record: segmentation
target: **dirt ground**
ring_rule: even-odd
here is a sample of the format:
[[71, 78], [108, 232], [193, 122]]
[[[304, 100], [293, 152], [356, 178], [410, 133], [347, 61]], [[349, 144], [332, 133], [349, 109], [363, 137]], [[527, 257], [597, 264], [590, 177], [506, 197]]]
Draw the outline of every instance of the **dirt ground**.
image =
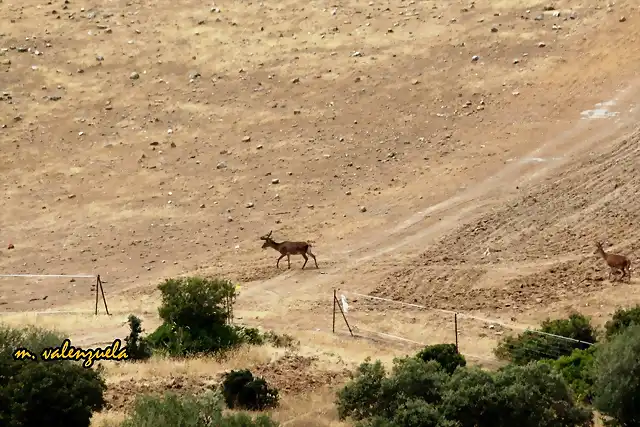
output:
[[[605, 262], [594, 255], [595, 240], [608, 242], [606, 248], [635, 258], [639, 238], [637, 205], [639, 121], [640, 9], [633, 1], [434, 1], [230, 2], [109, 1], [99, 4], [60, 0], [49, 2], [0, 0], [0, 163], [6, 195], [1, 199], [0, 274], [101, 274], [112, 317], [94, 316], [94, 279], [64, 277], [0, 277], [0, 313], [6, 323], [52, 325], [68, 333], [79, 346], [107, 343], [124, 334], [127, 314], [137, 313], [148, 331], [158, 324], [156, 285], [165, 278], [189, 273], [228, 277], [241, 285], [235, 316], [239, 322], [290, 334], [302, 342], [298, 354], [262, 370], [287, 391], [279, 419], [292, 425], [338, 425], [331, 401], [345, 369], [371, 355], [386, 361], [415, 349], [419, 344], [453, 340], [453, 311], [459, 311], [460, 349], [468, 357], [489, 367], [496, 362], [491, 351], [501, 334], [579, 309], [601, 323], [619, 306], [638, 303], [635, 275], [630, 283], [610, 282]], [[320, 269], [294, 255], [290, 271], [274, 250], [262, 250], [259, 236], [272, 230], [275, 240], [311, 240]], [[173, 378], [165, 360], [147, 365], [149, 389], [205, 387], [211, 376]], [[110, 396], [145, 391], [132, 368], [109, 368], [119, 378]], [[332, 295], [335, 288], [349, 303], [348, 318], [360, 337], [352, 338], [340, 317], [332, 334]], [[114, 397], [106, 417], [118, 418], [131, 400]], [[302, 378], [318, 386], [317, 392], [301, 396]], [[427, 307], [402, 306], [362, 296], [388, 298]]]

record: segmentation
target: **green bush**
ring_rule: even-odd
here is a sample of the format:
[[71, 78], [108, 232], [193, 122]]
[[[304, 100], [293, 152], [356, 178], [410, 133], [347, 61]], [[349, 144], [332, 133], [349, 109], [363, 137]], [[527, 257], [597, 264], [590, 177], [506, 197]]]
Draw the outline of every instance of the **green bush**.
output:
[[565, 381], [574, 394], [575, 398], [579, 401], [586, 403], [591, 403], [593, 396], [593, 387], [595, 379], [595, 354], [597, 347], [594, 345], [585, 350], [576, 349], [570, 355], [560, 357], [559, 359], [547, 362], [562, 375]]
[[16, 348], [26, 348], [38, 357], [44, 348], [59, 346], [64, 339], [53, 332], [37, 328], [30, 327], [19, 329], [0, 327], [0, 425], [8, 427], [36, 426], [43, 425], [55, 427], [61, 426], [88, 427], [93, 412], [101, 409], [105, 406], [104, 394], [106, 386], [100, 370], [82, 367], [80, 363], [68, 361], [14, 360], [13, 353]]
[[477, 368], [457, 370], [451, 378], [441, 404], [441, 413], [445, 418], [456, 421], [463, 427], [511, 427], [516, 425], [520, 427], [565, 427], [588, 426], [592, 424], [592, 414], [588, 409], [576, 404], [571, 393], [560, 375], [545, 363], [533, 362], [524, 366], [509, 365], [495, 373], [484, 372]]
[[622, 332], [615, 335], [611, 341], [601, 345], [596, 354], [594, 394], [594, 405], [600, 412], [613, 418], [621, 426], [636, 426], [640, 425], [640, 363], [640, 325], [632, 325]]
[[[526, 331], [516, 337], [507, 336], [493, 351], [498, 358], [520, 365], [524, 365], [532, 361], [547, 359], [554, 359], [571, 354], [574, 349], [586, 349], [590, 345], [579, 342], [596, 343], [596, 330], [590, 323], [590, 318], [577, 313], [570, 315], [568, 319], [544, 320], [539, 330], [542, 334], [535, 331]], [[572, 340], [566, 340], [553, 335], [570, 338]]]
[[395, 358], [392, 373], [388, 377], [380, 361], [371, 364], [369, 357], [358, 367], [354, 378], [337, 393], [337, 405], [338, 413], [340, 420], [350, 417], [355, 420], [360, 420], [380, 416], [391, 420], [395, 412], [409, 401], [417, 399], [427, 403], [439, 403], [441, 391], [448, 378], [447, 374], [436, 361], [425, 362], [416, 358]]
[[120, 427], [264, 427], [278, 427], [277, 423], [265, 415], [261, 414], [254, 418], [245, 413], [223, 414], [223, 404], [219, 393], [208, 391], [199, 396], [189, 395], [180, 396], [173, 393], [168, 393], [161, 397], [144, 395], [137, 397], [132, 412]]
[[159, 314], [164, 323], [146, 339], [153, 347], [167, 353], [172, 356], [186, 356], [201, 353], [211, 353], [216, 354], [240, 345], [245, 337], [239, 329], [229, 324], [231, 319], [232, 305], [235, 299], [235, 287], [230, 281], [216, 278], [187, 277], [166, 280], [158, 286], [162, 296]]
[[575, 402], [572, 394], [560, 374], [546, 363], [534, 362], [524, 366], [510, 365], [494, 373], [475, 368], [457, 367], [451, 376], [435, 361], [424, 362], [417, 357], [394, 360], [394, 370], [388, 376], [380, 360], [373, 363], [368, 359], [360, 366], [351, 381], [338, 392], [337, 403], [338, 414], [341, 420], [350, 417], [363, 427], [488, 427], [579, 427], [592, 425], [591, 412]]
[[455, 344], [439, 344], [427, 346], [417, 354], [417, 357], [426, 362], [433, 360], [439, 363], [447, 373], [452, 374], [458, 366], [466, 367], [466, 359], [458, 351]]
[[145, 338], [141, 337], [143, 330], [141, 326], [141, 320], [131, 313], [128, 318], [128, 322], [130, 330], [129, 334], [125, 339], [129, 360], [145, 360], [151, 358], [152, 352], [151, 347]]
[[617, 309], [611, 320], [607, 321], [605, 325], [605, 337], [609, 339], [625, 330], [630, 326], [634, 324], [640, 324], [640, 305], [637, 305], [628, 309]]
[[277, 407], [279, 398], [277, 389], [270, 387], [264, 379], [260, 377], [256, 378], [249, 370], [233, 370], [224, 374], [221, 390], [226, 404], [228, 408], [233, 409], [263, 410], [269, 408]]

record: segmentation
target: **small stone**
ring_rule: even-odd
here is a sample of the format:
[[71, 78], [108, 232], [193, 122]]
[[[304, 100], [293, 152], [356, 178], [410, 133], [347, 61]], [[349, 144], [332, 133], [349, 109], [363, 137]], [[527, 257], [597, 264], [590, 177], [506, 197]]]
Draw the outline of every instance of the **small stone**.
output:
[[619, 18], [619, 22], [624, 22], [626, 21], [626, 17], [622, 16]]
[[293, 79], [292, 80], [291, 82], [295, 84], [299, 83], [300, 82], [300, 78], [297, 77]]
[[11, 65], [11, 60], [9, 59], [3, 59], [2, 61], [2, 65]]
[[513, 64], [517, 64], [521, 61], [520, 60], [516, 58], [516, 59], [513, 60]]
[[257, 145], [256, 149], [260, 150], [261, 148], [262, 150], [263, 146], [262, 144], [258, 145]]
[[412, 85], [416, 85], [419, 84], [419, 80], [417, 79], [413, 79], [411, 82]]
[[224, 162], [220, 162], [216, 165], [216, 169], [225, 169], [227, 166], [225, 162], [223, 161]]
[[10, 242], [7, 248], [9, 250], [13, 249], [16, 247], [11, 243]]
[[205, 204], [204, 203], [200, 205], [201, 210], [202, 209], [205, 208]]
[[353, 193], [350, 191], [346, 191], [345, 193], [346, 195], [350, 195]]
[[96, 58], [96, 60], [100, 62], [103, 61], [104, 61], [104, 57], [101, 55], [97, 55]]
[[271, 183], [274, 184], [279, 184], [279, 182], [280, 182], [278, 178], [273, 178], [275, 179], [272, 179]]
[[68, 197], [68, 199], [73, 199], [77, 196], [74, 194], [70, 194], [66, 197]]
[[477, 55], [473, 55], [475, 56], [472, 56], [471, 60], [474, 62], [476, 62], [481, 58]]
[[138, 72], [132, 72], [129, 77], [131, 80], [135, 80], [139, 79], [140, 76]]
[[539, 48], [545, 47], [546, 45], [547, 44], [543, 42], [539, 42], [538, 45]]
[[233, 220], [234, 219], [230, 216], [227, 217], [227, 222], [232, 222]]
[[252, 208], [254, 207], [254, 203], [252, 202], [248, 202], [245, 206], [248, 208]]
[[251, 141], [251, 137], [249, 136], [245, 136], [242, 138], [242, 142], [249, 142]]
[[496, 27], [492, 27], [491, 30], [491, 32], [495, 33], [498, 32], [498, 28]]
[[363, 213], [367, 211], [367, 208], [364, 206], [360, 206], [359, 210]]

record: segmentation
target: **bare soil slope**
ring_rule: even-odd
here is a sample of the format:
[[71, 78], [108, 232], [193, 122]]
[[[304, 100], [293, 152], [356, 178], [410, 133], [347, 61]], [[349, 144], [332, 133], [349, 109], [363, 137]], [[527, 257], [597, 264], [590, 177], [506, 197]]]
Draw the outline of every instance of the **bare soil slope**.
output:
[[[374, 354], [386, 360], [408, 349], [377, 341], [362, 341], [331, 334], [331, 297], [335, 286], [348, 296], [354, 325], [425, 342], [448, 340], [450, 318], [438, 311], [396, 307], [358, 297], [352, 292], [369, 293], [438, 309], [453, 309], [525, 325], [578, 308], [600, 319], [618, 304], [633, 302], [635, 277], [630, 284], [610, 284], [603, 262], [592, 255], [594, 240], [610, 240], [614, 250], [631, 255], [636, 248], [637, 120], [639, 37], [638, 8], [634, 2], [446, 1], [230, 2], [111, 1], [106, 3], [15, 1], [0, 0], [0, 168], [5, 178], [0, 208], [0, 270], [6, 274], [101, 274], [113, 316], [96, 318], [86, 314], [35, 315], [42, 310], [91, 310], [94, 291], [88, 278], [0, 278], [0, 311], [8, 323], [56, 324], [82, 345], [108, 342], [124, 333], [127, 313], [140, 314], [148, 330], [157, 325], [155, 285], [164, 278], [181, 274], [216, 274], [242, 283], [237, 311], [240, 321], [293, 334], [302, 341], [299, 357], [319, 357], [332, 379], [347, 365]], [[290, 271], [275, 270], [276, 251], [260, 249], [259, 236], [271, 230], [277, 240], [311, 240], [321, 268], [300, 270], [302, 258], [293, 257]], [[487, 334], [487, 324], [469, 322], [463, 326], [462, 350], [490, 362], [496, 335]], [[317, 423], [331, 424], [331, 382], [317, 380], [330, 390], [313, 402], [326, 417], [312, 417]], [[273, 376], [294, 397], [300, 377]], [[279, 419], [310, 421], [287, 405]], [[159, 384], [171, 369], [152, 369]], [[136, 382], [119, 377], [121, 388]], [[617, 115], [597, 119], [607, 109]], [[613, 99], [614, 105], [595, 106]]]

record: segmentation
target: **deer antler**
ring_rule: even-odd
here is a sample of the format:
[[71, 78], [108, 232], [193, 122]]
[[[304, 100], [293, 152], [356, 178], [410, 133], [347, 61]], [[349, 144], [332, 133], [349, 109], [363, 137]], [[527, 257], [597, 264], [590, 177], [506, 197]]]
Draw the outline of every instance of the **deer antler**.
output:
[[272, 233], [272, 232], [271, 230], [268, 234], [260, 237], [261, 240], [265, 240], [269, 239]]

